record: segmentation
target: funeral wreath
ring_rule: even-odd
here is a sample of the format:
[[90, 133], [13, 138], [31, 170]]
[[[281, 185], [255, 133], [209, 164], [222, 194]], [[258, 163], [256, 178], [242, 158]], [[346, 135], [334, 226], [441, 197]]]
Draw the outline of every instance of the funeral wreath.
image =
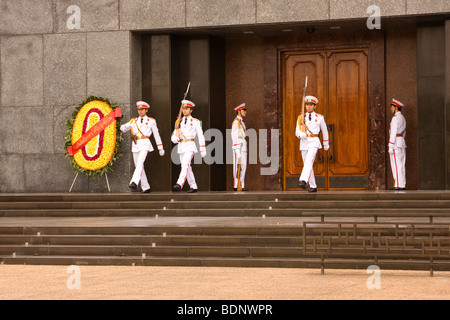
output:
[[90, 177], [94, 177], [98, 175], [103, 175], [109, 171], [112, 171], [111, 167], [120, 155], [121, 143], [123, 139], [120, 134], [120, 121], [122, 118], [121, 109], [115, 104], [111, 104], [108, 99], [91, 96], [85, 101], [78, 105], [70, 118], [66, 122], [68, 128], [65, 140], [65, 154], [70, 160], [71, 165], [75, 172], [79, 173], [83, 172]]

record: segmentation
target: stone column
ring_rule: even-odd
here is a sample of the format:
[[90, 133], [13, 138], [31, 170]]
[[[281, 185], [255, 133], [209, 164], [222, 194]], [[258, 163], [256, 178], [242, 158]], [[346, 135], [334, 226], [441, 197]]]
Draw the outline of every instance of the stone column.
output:
[[[151, 104], [150, 115], [156, 119], [166, 154], [163, 158], [157, 152], [151, 153], [146, 164], [146, 168], [153, 191], [170, 191], [178, 178], [181, 166], [171, 160], [179, 161], [178, 154], [172, 150], [176, 147], [171, 141], [171, 137], [183, 97], [190, 81], [191, 85], [187, 99], [192, 100], [196, 105], [193, 112], [193, 117], [202, 121], [202, 128], [204, 132], [211, 128], [218, 129], [222, 132], [225, 144], [225, 55], [224, 42], [215, 38], [205, 37], [181, 37], [165, 35], [158, 36], [146, 35], [142, 37], [142, 98]], [[197, 153], [192, 161], [194, 173], [200, 191], [225, 190], [226, 182], [226, 175], [225, 164], [208, 163]]]
[[446, 140], [445, 144], [446, 155], [445, 153], [446, 159], [446, 188], [450, 190], [450, 20], [447, 20], [445, 24], [445, 66], [446, 64], [445, 73], [445, 90], [446, 94], [445, 99], [446, 129]]
[[[171, 83], [172, 79], [171, 70], [171, 37], [167, 35], [157, 36], [142, 36], [142, 99], [152, 105], [147, 116], [155, 118], [165, 151], [165, 156], [160, 157], [154, 138], [150, 138], [155, 151], [148, 155], [145, 167], [147, 175], [152, 191], [171, 191], [171, 155], [172, 143], [170, 139], [173, 125], [171, 107]], [[137, 117], [136, 107], [134, 103], [132, 106], [132, 113]]]
[[[226, 190], [226, 184], [225, 149], [226, 137], [225, 133], [226, 125], [225, 100], [225, 48], [223, 40], [210, 37], [200, 37], [190, 38], [185, 37], [181, 38], [173, 38], [172, 45], [172, 72], [173, 76], [172, 83], [173, 90], [172, 101], [172, 115], [175, 117], [172, 122], [172, 128], [179, 110], [181, 100], [186, 89], [187, 84], [191, 81], [191, 89], [187, 98], [197, 104], [192, 115], [202, 121], [202, 128], [205, 133], [209, 129], [216, 129], [221, 130], [224, 144], [223, 155], [223, 164], [217, 163], [206, 163], [207, 158], [201, 159], [200, 153], [195, 154], [192, 164], [197, 183], [200, 191], [207, 191]], [[175, 165], [172, 169], [172, 182], [175, 183], [179, 173], [180, 167]], [[206, 140], [206, 145], [210, 144]]]
[[432, 25], [428, 24], [418, 27], [418, 145], [419, 189], [426, 189], [435, 190], [446, 189], [446, 143], [445, 138], [446, 134], [445, 107], [446, 94], [445, 82], [446, 78], [445, 49], [445, 29], [443, 24]]

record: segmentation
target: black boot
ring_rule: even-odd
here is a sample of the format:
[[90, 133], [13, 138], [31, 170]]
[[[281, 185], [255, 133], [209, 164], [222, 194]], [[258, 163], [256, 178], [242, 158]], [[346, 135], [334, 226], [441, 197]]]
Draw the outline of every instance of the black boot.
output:
[[307, 183], [305, 181], [301, 180], [300, 182], [299, 180], [299, 187], [303, 189], [306, 189], [307, 187]]
[[130, 189], [136, 190], [138, 188], [136, 184], [133, 182], [131, 182], [129, 186]]

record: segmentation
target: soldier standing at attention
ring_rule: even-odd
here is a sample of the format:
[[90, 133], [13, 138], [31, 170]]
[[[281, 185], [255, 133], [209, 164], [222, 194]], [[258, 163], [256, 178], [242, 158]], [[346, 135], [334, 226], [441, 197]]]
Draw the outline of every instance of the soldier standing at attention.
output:
[[[300, 140], [300, 149], [302, 154], [303, 164], [303, 169], [299, 181], [299, 185], [302, 189], [306, 189], [309, 182], [310, 189], [309, 192], [317, 192], [317, 187], [313, 169], [314, 162], [317, 154], [317, 151], [322, 148], [319, 137], [320, 130], [322, 131], [324, 148], [326, 152], [329, 148], [329, 142], [327, 126], [323, 115], [315, 113], [316, 106], [318, 103], [318, 99], [313, 96], [305, 96], [305, 105], [306, 111], [304, 115], [304, 120], [300, 115], [297, 121], [296, 131], [296, 135]], [[306, 133], [301, 130], [301, 125], [306, 125]]]
[[[247, 165], [247, 158], [248, 150], [246, 138], [246, 128], [245, 124], [243, 120], [247, 114], [245, 102], [234, 109], [237, 113], [237, 117], [235, 119], [232, 124], [231, 134], [233, 145], [233, 169], [234, 187], [234, 191], [237, 191], [239, 181], [238, 180], [238, 175], [241, 184], [242, 191], [249, 191], [245, 187], [245, 177]], [[238, 170], [240, 170], [239, 175]]]
[[192, 159], [197, 150], [195, 142], [195, 137], [197, 136], [199, 141], [201, 156], [206, 157], [206, 149], [205, 140], [201, 126], [201, 124], [199, 120], [192, 117], [191, 114], [195, 105], [192, 101], [187, 100], [183, 100], [181, 105], [183, 116], [181, 119], [180, 127], [178, 129], [178, 120], [176, 121], [174, 130], [171, 139], [173, 143], [178, 144], [178, 153], [180, 157], [181, 169], [177, 183], [173, 187], [173, 191], [177, 192], [181, 191], [186, 180], [187, 180], [190, 187], [189, 193], [195, 193], [198, 189], [193, 172], [191, 164]]
[[406, 145], [405, 141], [406, 131], [406, 121], [401, 112], [404, 104], [394, 98], [390, 106], [393, 117], [390, 124], [389, 141], [389, 151], [391, 167], [395, 184], [394, 185], [395, 190], [406, 190], [406, 174], [405, 170], [406, 156]]
[[137, 105], [139, 116], [140, 117], [131, 119], [131, 121], [121, 126], [120, 129], [123, 133], [131, 130], [132, 148], [133, 157], [135, 168], [132, 178], [128, 187], [133, 190], [137, 190], [139, 183], [141, 183], [142, 193], [150, 193], [151, 189], [145, 172], [144, 165], [148, 152], [152, 152], [154, 150], [150, 141], [150, 136], [153, 134], [161, 157], [165, 154], [161, 138], [157, 127], [156, 120], [147, 116], [150, 105], [143, 101], [138, 101]]

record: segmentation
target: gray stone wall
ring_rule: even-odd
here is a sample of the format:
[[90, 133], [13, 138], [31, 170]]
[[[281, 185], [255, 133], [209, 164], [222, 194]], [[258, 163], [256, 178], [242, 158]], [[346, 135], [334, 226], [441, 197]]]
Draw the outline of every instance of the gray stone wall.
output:
[[167, 1], [160, 0], [128, 0], [120, 2], [120, 29], [125, 30], [135, 30], [177, 28], [187, 28], [232, 25], [256, 25], [261, 24], [327, 20], [357, 18], [366, 18], [371, 15], [366, 11], [369, 6], [376, 5], [380, 7], [382, 16], [400, 16], [450, 12], [450, 2], [446, 0], [319, 0], [312, 1], [308, 0], [174, 0]]
[[[398, 16], [450, 12], [450, 1], [446, 0], [307, 0], [89, 0], [0, 0], [0, 192], [67, 192], [75, 176], [64, 153], [65, 120], [71, 116], [75, 106], [91, 95], [101, 96], [119, 104], [123, 111], [124, 119], [129, 119], [134, 106], [134, 101], [140, 98], [140, 65], [135, 60], [139, 55], [133, 48], [140, 45], [132, 31], [164, 30], [203, 27], [270, 24], [274, 23], [359, 18], [368, 18], [367, 7], [374, 4], [380, 6], [382, 16]], [[115, 172], [109, 175], [112, 192], [125, 191], [132, 168], [129, 151], [129, 142], [125, 141], [123, 148], [125, 155], [115, 164]], [[103, 192], [107, 190], [105, 181], [101, 179], [92, 180], [80, 174], [73, 190], [80, 192]]]
[[[0, 43], [1, 66], [0, 143], [0, 188], [0, 192], [51, 191], [68, 191], [74, 176], [68, 160], [64, 156], [64, 139], [67, 128], [65, 122], [72, 115], [75, 106], [91, 95], [100, 96], [118, 104], [122, 108], [125, 118], [129, 118], [130, 110], [130, 82], [131, 76], [130, 65], [130, 33], [126, 31], [2, 36]], [[74, 190], [103, 190], [107, 184], [100, 185], [95, 181], [82, 183], [78, 181]], [[115, 167], [118, 172], [129, 172], [129, 161], [125, 159], [118, 162]], [[113, 183], [118, 174], [113, 174], [111, 185], [119, 187], [121, 182]]]
[[[0, 192], [68, 192], [75, 176], [68, 159], [64, 157], [64, 138], [66, 134], [66, 119], [71, 117], [75, 107], [91, 95], [107, 98], [116, 103], [122, 108], [125, 120], [130, 117], [131, 85], [131, 32], [119, 30], [118, 1], [50, 1], [0, 0], [0, 84]], [[114, 172], [108, 175], [112, 192], [126, 190], [130, 167], [129, 144], [124, 143], [125, 155], [114, 165]], [[80, 174], [72, 191], [93, 192], [107, 191], [106, 178], [90, 179]], [[67, 29], [67, 21], [72, 14], [67, 8], [74, 3], [81, 9], [81, 29]]]
[[[188, 28], [212, 26], [251, 25], [258, 24], [311, 21], [356, 18], [366, 18], [371, 14], [367, 12], [369, 6], [376, 5], [380, 8], [382, 16], [399, 16], [450, 13], [450, 1], [444, 0], [274, 0], [121, 0], [0, 0], [0, 35], [16, 35], [99, 32], [104, 31], [120, 31]], [[81, 24], [79, 29], [68, 29], [67, 24], [74, 11], [68, 10], [73, 6], [77, 6], [81, 15]]]

